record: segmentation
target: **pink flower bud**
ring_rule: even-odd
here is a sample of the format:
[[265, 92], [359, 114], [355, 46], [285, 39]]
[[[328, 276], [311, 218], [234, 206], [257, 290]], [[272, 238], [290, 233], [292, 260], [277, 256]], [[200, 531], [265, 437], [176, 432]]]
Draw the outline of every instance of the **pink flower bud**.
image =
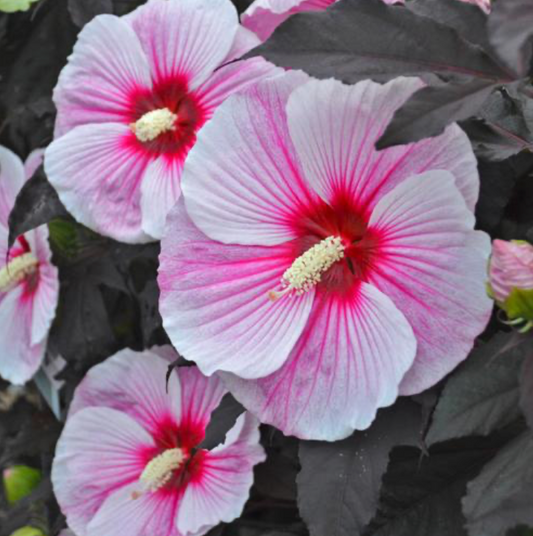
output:
[[513, 288], [524, 290], [533, 290], [533, 246], [527, 242], [521, 241], [512, 241], [494, 240], [489, 269], [489, 279], [492, 292], [495, 299], [499, 302], [504, 303], [510, 295]]

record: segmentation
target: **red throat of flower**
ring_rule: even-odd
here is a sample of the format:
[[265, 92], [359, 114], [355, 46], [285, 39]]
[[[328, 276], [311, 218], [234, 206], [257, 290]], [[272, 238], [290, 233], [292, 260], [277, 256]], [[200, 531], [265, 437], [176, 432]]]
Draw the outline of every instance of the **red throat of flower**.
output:
[[294, 230], [298, 237], [294, 242], [294, 250], [295, 260], [282, 277], [279, 289], [275, 289], [269, 293], [269, 298], [274, 301], [286, 295], [300, 295], [315, 287], [319, 290], [346, 294], [357, 288], [358, 283], [367, 279], [376, 258], [379, 246], [379, 236], [368, 228], [368, 215], [352, 203], [348, 197], [339, 195], [331, 205], [321, 201], [315, 202], [299, 213], [295, 218]]
[[131, 102], [128, 120], [133, 134], [129, 142], [138, 148], [157, 155], [162, 154], [172, 157], [180, 157], [184, 158], [196, 140], [196, 133], [207, 120], [207, 113], [203, 108], [196, 96], [189, 92], [187, 82], [181, 78], [174, 78], [157, 82], [151, 91], [144, 90], [137, 92], [130, 97]]
[[144, 469], [139, 478], [139, 489], [132, 494], [132, 499], [136, 499], [143, 494], [156, 492], [171, 493], [182, 493], [188, 483], [201, 477], [205, 452], [201, 450], [197, 451], [195, 447], [201, 442], [204, 432], [203, 426], [199, 424], [185, 423], [177, 425], [170, 419], [166, 419], [158, 425], [153, 436], [157, 447], [148, 449], [143, 456]]

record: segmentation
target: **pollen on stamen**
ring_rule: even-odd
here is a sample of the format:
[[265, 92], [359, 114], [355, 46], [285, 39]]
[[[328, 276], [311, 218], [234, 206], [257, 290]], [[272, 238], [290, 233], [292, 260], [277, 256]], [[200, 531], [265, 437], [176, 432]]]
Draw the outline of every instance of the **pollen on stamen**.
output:
[[175, 123], [178, 117], [177, 115], [172, 112], [167, 108], [161, 108], [145, 113], [139, 120], [134, 123], [130, 124], [130, 128], [134, 133], [139, 141], [144, 142], [152, 141], [162, 134], [170, 131], [175, 130]]
[[343, 258], [345, 248], [340, 237], [329, 236], [308, 250], [294, 261], [292, 265], [285, 271], [281, 279], [281, 290], [273, 290], [268, 293], [268, 297], [271, 301], [275, 301], [287, 294], [293, 292], [297, 295], [301, 295], [306, 292], [319, 283], [323, 274], [336, 262]]
[[[174, 448], [166, 450], [154, 458], [147, 464], [140, 477], [140, 481], [144, 491], [154, 492], [158, 490], [167, 484], [171, 480], [173, 472], [180, 468], [185, 458], [183, 451], [179, 448]], [[144, 492], [132, 492], [132, 498], [137, 499]]]
[[35, 256], [30, 252], [17, 256], [7, 263], [7, 265], [0, 270], [0, 292], [6, 292], [10, 290], [28, 276], [34, 273], [37, 269], [39, 262]]

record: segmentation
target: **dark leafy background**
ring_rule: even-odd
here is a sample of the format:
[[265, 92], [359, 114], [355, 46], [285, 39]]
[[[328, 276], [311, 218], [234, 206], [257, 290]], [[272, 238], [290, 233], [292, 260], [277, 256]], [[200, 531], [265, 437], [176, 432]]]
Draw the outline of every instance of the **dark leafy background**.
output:
[[[297, 441], [268, 426], [262, 426], [262, 441], [269, 455], [267, 461], [256, 468], [255, 484], [241, 519], [214, 529], [210, 536], [533, 536], [533, 512], [533, 337], [512, 332], [495, 315], [469, 359], [445, 380], [423, 395], [399, 400], [393, 407], [381, 411], [371, 428], [336, 443]], [[349, 84], [368, 77], [380, 81], [403, 75], [420, 75], [428, 84], [401, 108], [378, 144], [381, 148], [438, 134], [451, 121], [460, 121], [469, 136], [480, 163], [481, 191], [477, 211], [478, 226], [495, 238], [533, 240], [533, 89], [531, 85], [533, 10], [532, 0], [496, 0], [490, 18], [471, 5], [452, 0], [409, 0], [406, 7], [387, 7], [379, 0], [342, 0], [326, 12], [298, 14], [279, 27], [267, 42], [249, 54], [264, 56], [279, 66], [302, 69], [319, 78], [335, 77]], [[41, 168], [22, 190], [10, 219], [11, 238], [42, 223], [49, 223], [53, 251], [61, 282], [60, 303], [49, 341], [49, 355], [61, 354], [68, 364], [60, 376], [66, 382], [61, 392], [62, 408], [67, 408], [75, 387], [90, 367], [123, 347], [138, 349], [168, 343], [157, 307], [158, 291], [155, 280], [159, 245], [128, 246], [97, 235], [75, 223], [62, 207]], [[51, 142], [55, 110], [50, 95], [80, 28], [100, 12], [123, 14], [135, 8], [141, 0], [41, 0], [26, 13], [0, 14], [0, 142], [25, 158], [31, 150]], [[30, 496], [10, 507], [0, 496], [0, 536], [6, 536], [28, 522], [55, 536], [65, 524], [52, 492], [49, 476], [54, 447], [62, 427], [33, 386], [14, 394], [0, 381], [0, 469], [19, 462], [43, 469], [44, 480]], [[242, 409], [227, 395], [215, 415], [202, 447], [211, 448], [221, 441]], [[241, 12], [251, 1], [234, 0]]]

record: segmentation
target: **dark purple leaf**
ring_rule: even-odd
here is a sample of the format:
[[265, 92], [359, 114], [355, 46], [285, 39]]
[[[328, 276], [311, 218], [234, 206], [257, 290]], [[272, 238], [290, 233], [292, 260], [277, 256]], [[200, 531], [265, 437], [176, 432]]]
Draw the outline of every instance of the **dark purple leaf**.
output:
[[468, 484], [468, 491], [463, 501], [463, 511], [467, 521], [468, 532], [470, 536], [500, 536], [508, 529], [522, 523], [529, 525], [533, 524], [533, 435], [529, 431], [522, 434], [502, 449], [483, 469], [479, 476]]
[[387, 467], [390, 450], [397, 445], [415, 445], [419, 442], [422, 423], [419, 406], [409, 401], [400, 401], [394, 407], [380, 411], [376, 420], [368, 431], [356, 433], [344, 440], [335, 442], [302, 441], [300, 447], [300, 461], [302, 468], [297, 478], [298, 494], [298, 502], [301, 515], [308, 526], [312, 536], [356, 536], [362, 533], [365, 526], [374, 515], [378, 502], [382, 476]]
[[420, 450], [408, 447], [397, 447], [391, 452], [389, 465], [383, 481], [378, 513], [365, 532], [364, 536], [467, 536], [464, 528], [465, 520], [461, 510], [461, 499], [465, 494], [467, 482], [476, 476], [485, 463], [489, 461], [508, 440], [506, 436], [501, 437], [478, 439], [466, 439], [448, 442], [431, 448], [428, 455], [424, 455]]
[[298, 13], [279, 26], [268, 41], [252, 51], [247, 56], [261, 55], [276, 64], [288, 68], [301, 69], [318, 78], [334, 77], [347, 82], [354, 82], [367, 78], [392, 78], [399, 75], [419, 75], [427, 73], [438, 73], [449, 77], [470, 76], [494, 82], [514, 79], [501, 66], [478, 47], [461, 38], [453, 28], [416, 14], [400, 6], [388, 6], [381, 0], [342, 0], [322, 12]]
[[[533, 430], [533, 350], [532, 348], [529, 354], [524, 361], [520, 376], [520, 405], [528, 423], [529, 427]], [[531, 343], [531, 337], [530, 339], [530, 345]]]
[[520, 417], [518, 405], [518, 374], [529, 345], [520, 334], [511, 333], [497, 335], [487, 343], [474, 350], [462, 367], [453, 374], [446, 384], [434, 413], [432, 423], [425, 440], [428, 445], [455, 438], [471, 435], [486, 435]]
[[59, 199], [57, 193], [48, 181], [41, 166], [36, 172], [32, 178], [26, 182], [18, 195], [14, 206], [9, 216], [9, 244], [11, 247], [18, 236], [41, 225], [49, 222], [53, 219], [59, 217], [68, 217], [68, 213]]
[[500, 0], [494, 3], [488, 23], [490, 41], [503, 60], [518, 73], [520, 77], [526, 76], [530, 68], [532, 56], [533, 18], [533, 2], [529, 0]]
[[96, 16], [100, 14], [113, 12], [113, 4], [112, 0], [68, 0], [68, 9], [73, 21], [78, 27], [82, 27], [89, 22]]
[[493, 93], [485, 103], [479, 112], [478, 117], [462, 125], [468, 133], [477, 156], [491, 160], [500, 161], [508, 158], [524, 150], [533, 150], [533, 123], [529, 124], [528, 111], [530, 98], [523, 95], [512, 96], [507, 90], [501, 90]]
[[487, 16], [478, 6], [455, 0], [412, 0], [406, 3], [407, 8], [419, 15], [425, 16], [455, 29], [461, 37], [472, 43], [479, 45], [487, 51], [490, 51], [490, 45], [488, 41], [487, 24]]
[[432, 87], [425, 87], [415, 93], [395, 114], [385, 132], [378, 141], [376, 145], [377, 149], [383, 149], [391, 146], [413, 142], [441, 134], [447, 126], [453, 122], [466, 119], [477, 113], [496, 86], [493, 82], [482, 79], [472, 79], [462, 84], [451, 83]]

